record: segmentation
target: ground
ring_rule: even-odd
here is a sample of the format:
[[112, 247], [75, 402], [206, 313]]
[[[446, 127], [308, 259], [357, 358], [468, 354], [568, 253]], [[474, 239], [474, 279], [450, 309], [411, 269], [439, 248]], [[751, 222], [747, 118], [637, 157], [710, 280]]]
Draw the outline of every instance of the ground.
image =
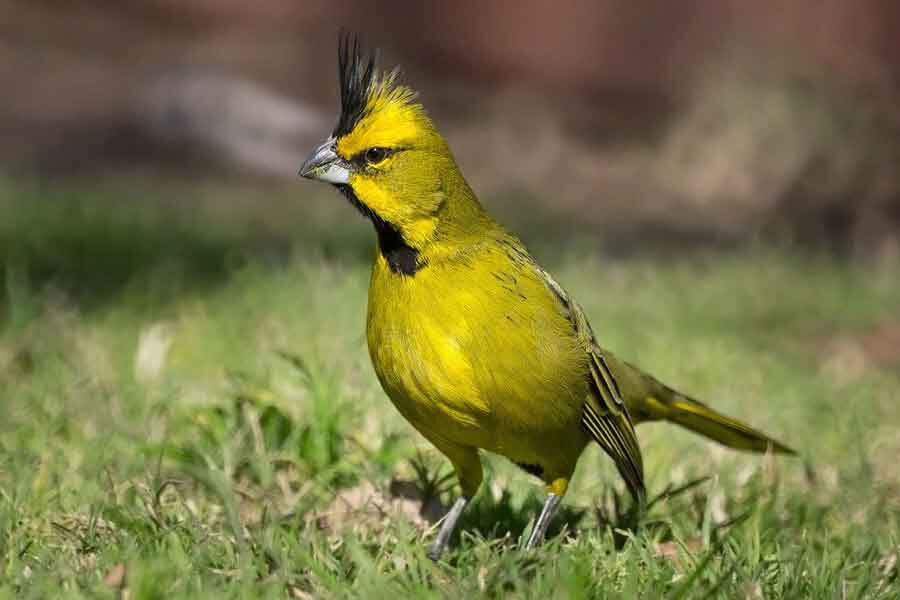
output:
[[394, 597], [890, 598], [900, 596], [897, 561], [900, 550], [900, 349], [897, 344], [900, 292], [897, 263], [850, 261], [768, 242], [738, 249], [619, 253], [612, 259], [589, 237], [522, 231], [538, 256], [584, 306], [601, 343], [671, 384], [763, 429], [800, 451], [799, 458], [746, 455], [725, 450], [675, 427], [655, 424], [638, 428], [652, 501], [646, 515], [636, 515], [611, 463], [595, 447], [585, 454], [547, 544], [531, 554], [517, 549], [543, 499], [539, 483], [500, 458], [484, 456], [487, 478], [443, 562], [435, 565], [424, 556], [425, 545], [435, 534], [432, 521], [457, 491], [445, 461], [392, 409], [369, 365], [363, 333], [371, 231], [335, 194], [296, 188], [259, 192], [218, 184], [135, 187], [132, 182], [75, 183], [64, 187], [4, 181], [0, 185], [5, 286], [0, 351], [0, 597], [133, 597], [137, 598]]

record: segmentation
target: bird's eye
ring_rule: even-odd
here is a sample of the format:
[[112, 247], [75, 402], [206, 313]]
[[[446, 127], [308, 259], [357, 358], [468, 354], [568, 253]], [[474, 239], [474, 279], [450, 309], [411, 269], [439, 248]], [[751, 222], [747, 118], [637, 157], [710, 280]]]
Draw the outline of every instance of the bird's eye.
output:
[[365, 151], [365, 155], [364, 155], [366, 163], [370, 165], [374, 165], [383, 161], [386, 157], [388, 153], [387, 149], [383, 147], [371, 147]]

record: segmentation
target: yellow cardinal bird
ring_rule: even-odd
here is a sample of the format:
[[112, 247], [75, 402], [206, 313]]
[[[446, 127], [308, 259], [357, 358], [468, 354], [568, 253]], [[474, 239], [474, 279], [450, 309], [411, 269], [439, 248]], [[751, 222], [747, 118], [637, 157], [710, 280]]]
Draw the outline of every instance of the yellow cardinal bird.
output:
[[552, 277], [536, 263], [520, 240], [491, 219], [464, 179], [447, 144], [410, 89], [398, 83], [396, 72], [378, 73], [373, 55], [362, 57], [357, 39], [342, 35], [338, 54], [341, 112], [333, 134], [311, 154], [299, 171], [302, 177], [331, 183], [375, 225], [377, 244], [368, 297], [367, 338], [371, 361], [383, 388], [403, 416], [453, 463], [463, 494], [453, 505], [427, 555], [438, 560], [466, 505], [483, 481], [479, 449], [501, 454], [546, 483], [547, 499], [527, 542], [529, 548], [540, 542], [586, 445], [595, 440], [612, 459], [635, 498], [642, 502], [645, 492], [641, 454], [633, 424], [662, 419], [676, 423], [730, 447], [758, 452], [793, 452], [779, 442], [668, 387], [599, 346], [582, 309]]

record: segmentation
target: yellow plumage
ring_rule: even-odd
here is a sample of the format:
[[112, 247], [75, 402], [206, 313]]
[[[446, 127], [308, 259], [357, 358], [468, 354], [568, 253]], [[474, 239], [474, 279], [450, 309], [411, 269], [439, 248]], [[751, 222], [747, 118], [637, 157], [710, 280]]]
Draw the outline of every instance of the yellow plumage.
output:
[[[397, 85], [394, 75], [378, 76], [372, 59], [362, 60], [356, 43], [344, 39], [340, 53], [342, 114], [334, 133], [301, 168], [301, 175], [334, 183], [373, 223], [379, 238], [369, 290], [367, 341], [374, 369], [387, 395], [406, 419], [452, 461], [466, 499], [476, 493], [482, 477], [479, 449], [501, 454], [544, 480], [550, 496], [529, 543], [538, 541], [559, 497], [564, 495], [578, 458], [588, 443], [595, 440], [610, 455], [635, 497], [644, 497], [642, 460], [632, 424], [665, 418], [732, 447], [756, 451], [791, 451], [780, 443], [669, 388], [599, 347], [581, 308], [532, 258], [519, 240], [507, 232], [486, 213], [463, 178], [448, 148], [410, 89]], [[430, 554], [438, 556], [464, 505], [464, 499], [455, 507]]]
[[502, 454], [517, 463], [542, 466], [544, 479], [565, 489], [565, 482], [589, 438], [579, 425], [582, 408], [589, 394], [587, 374], [588, 355], [575, 336], [570, 320], [536, 269], [513, 239], [502, 238], [468, 248], [464, 252], [429, 265], [412, 277], [395, 274], [382, 257], [376, 258], [370, 289], [367, 334], [372, 361], [381, 383], [402, 414], [449, 458], [460, 473], [464, 494], [473, 494], [481, 481], [478, 448]]

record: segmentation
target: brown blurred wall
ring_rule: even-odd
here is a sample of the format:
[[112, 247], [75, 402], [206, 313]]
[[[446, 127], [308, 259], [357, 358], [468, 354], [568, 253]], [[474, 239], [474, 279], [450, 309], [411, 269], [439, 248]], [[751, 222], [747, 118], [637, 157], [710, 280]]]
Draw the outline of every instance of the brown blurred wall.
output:
[[[896, 92], [900, 81], [900, 3], [895, 0], [727, 0], [550, 2], [541, 0], [432, 2], [405, 0], [379, 3], [313, 0], [159, 0], [109, 1], [0, 0], [0, 159], [12, 172], [63, 168], [78, 172], [160, 162], [181, 166], [180, 148], [201, 145], [227, 164], [266, 174], [292, 175], [307, 148], [327, 130], [335, 113], [335, 42], [340, 28], [359, 31], [367, 43], [385, 48], [385, 64], [400, 63], [440, 121], [472, 183], [480, 192], [540, 196], [546, 208], [579, 212], [582, 221], [685, 231], [692, 237], [746, 237], [774, 222], [848, 239], [883, 240], [871, 245], [900, 254], [900, 186]], [[157, 103], [160, 82], [175, 82]]]
[[635, 2], [624, 0], [561, 3], [533, 0], [514, 2], [422, 2], [407, 0], [386, 3], [271, 0], [147, 0], [115, 3], [97, 0], [73, 3], [44, 0], [3, 1], [0, 5], [0, 126], [5, 133], [0, 141], [0, 154], [22, 152], [22, 144], [43, 144], [73, 127], [118, 120], [145, 81], [166, 70], [187, 66], [212, 66], [245, 76], [323, 105], [333, 100], [333, 49], [337, 30], [343, 26], [359, 30], [416, 73], [442, 79], [560, 85], [574, 90], [637, 88], [675, 92], [708, 62], [735, 48], [777, 57], [782, 52], [865, 85], [894, 86], [900, 73], [900, 3], [890, 0], [808, 0], [782, 1], [702, 0]]

